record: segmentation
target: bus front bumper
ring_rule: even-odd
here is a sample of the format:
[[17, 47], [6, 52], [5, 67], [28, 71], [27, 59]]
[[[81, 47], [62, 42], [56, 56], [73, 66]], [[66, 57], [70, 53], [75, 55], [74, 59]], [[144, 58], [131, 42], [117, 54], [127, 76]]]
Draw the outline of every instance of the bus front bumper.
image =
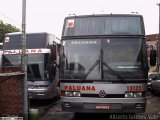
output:
[[146, 108], [146, 100], [145, 98], [135, 99], [131, 99], [127, 98], [121, 99], [115, 98], [117, 99], [112, 98], [108, 99], [102, 99], [104, 98], [98, 99], [93, 99], [95, 98], [89, 99], [74, 100], [64, 98], [66, 99], [61, 98], [61, 106], [63, 111], [79, 112], [86, 113], [144, 113]]
[[28, 95], [30, 99], [49, 99], [50, 98], [49, 91], [48, 89], [32, 89], [28, 88]]

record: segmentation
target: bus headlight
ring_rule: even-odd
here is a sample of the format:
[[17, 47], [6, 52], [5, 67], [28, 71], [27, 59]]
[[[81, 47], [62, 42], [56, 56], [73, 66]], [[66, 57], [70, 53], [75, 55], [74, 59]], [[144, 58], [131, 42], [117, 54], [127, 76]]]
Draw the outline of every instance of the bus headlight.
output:
[[133, 92], [126, 92], [125, 94], [125, 98], [132, 98], [133, 96]]
[[140, 92], [135, 92], [134, 94], [134, 98], [137, 98], [142, 97], [142, 93]]
[[65, 96], [70, 97], [74, 96], [73, 95], [73, 93], [68, 91], [66, 93], [65, 91]]
[[142, 93], [143, 92], [126, 92], [125, 94], [125, 98], [139, 98], [143, 96]]
[[65, 94], [66, 97], [80, 97], [81, 95], [82, 94], [78, 91], [72, 92], [74, 91], [66, 91]]
[[80, 97], [81, 96], [80, 92], [73, 92], [73, 96], [76, 97]]

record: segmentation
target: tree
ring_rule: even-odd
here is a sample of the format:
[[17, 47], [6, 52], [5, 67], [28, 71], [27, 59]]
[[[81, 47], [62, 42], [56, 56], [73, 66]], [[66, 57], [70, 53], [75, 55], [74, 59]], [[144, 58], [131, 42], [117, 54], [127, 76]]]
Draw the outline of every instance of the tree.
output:
[[0, 20], [0, 42], [3, 42], [3, 36], [7, 33], [16, 32], [20, 32], [20, 29], [19, 29], [14, 26], [10, 24], [4, 23], [2, 22], [4, 21]]

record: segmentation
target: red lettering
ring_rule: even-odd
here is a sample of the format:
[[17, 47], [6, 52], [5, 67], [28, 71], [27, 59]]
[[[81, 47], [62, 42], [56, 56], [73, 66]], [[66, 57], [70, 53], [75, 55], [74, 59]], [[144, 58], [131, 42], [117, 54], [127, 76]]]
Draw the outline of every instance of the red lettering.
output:
[[86, 86], [86, 90], [90, 91], [90, 86]]
[[26, 50], [26, 53], [29, 53], [29, 50]]
[[92, 90], [95, 91], [95, 86], [92, 86]]
[[72, 90], [72, 86], [69, 86], [69, 90]]
[[25, 54], [27, 52], [24, 50], [22, 50], [22, 54]]
[[85, 90], [85, 86], [82, 86], [81, 90]]
[[42, 53], [42, 50], [40, 49], [39, 48], [38, 53]]
[[73, 90], [76, 90], [76, 86], [73, 86]]
[[45, 52], [43, 53], [48, 52], [47, 50], [49, 49], [47, 49], [43, 51], [43, 49], [28, 49], [24, 50], [18, 49], [16, 50], [6, 50], [0, 51], [4, 54], [15, 54], [24, 53], [22, 54], [27, 53], [42, 53]]
[[18, 50], [18, 53], [21, 53], [21, 50]]
[[36, 51], [37, 50], [33, 49], [32, 48], [31, 53], [36, 53]]
[[92, 91], [90, 90], [95, 91], [95, 86], [64, 86], [64, 90], [69, 90], [74, 91], [72, 90], [77, 91], [83, 90], [82, 91], [86, 90], [87, 91]]
[[77, 86], [77, 90], [81, 90], [81, 86]]
[[127, 90], [130, 91], [141, 91], [142, 90], [142, 86], [127, 86]]
[[68, 86], [64, 86], [64, 90], [68, 90]]

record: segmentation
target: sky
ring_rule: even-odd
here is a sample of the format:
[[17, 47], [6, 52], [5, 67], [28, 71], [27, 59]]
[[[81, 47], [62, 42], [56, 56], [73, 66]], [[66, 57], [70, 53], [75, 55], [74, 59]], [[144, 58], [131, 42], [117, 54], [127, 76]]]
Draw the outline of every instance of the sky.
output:
[[[47, 32], [53, 34], [59, 38], [61, 38], [62, 31], [64, 18], [68, 16], [73, 14], [80, 15], [103, 14], [138, 14], [143, 15], [145, 26], [146, 35], [159, 33], [159, 7], [160, 6], [156, 5], [160, 3], [160, 0], [26, 0], [26, 32]], [[15, 26], [20, 29], [22, 28], [22, 1], [24, 0], [0, 0], [0, 20], [1, 20], [5, 23], [11, 24]]]

